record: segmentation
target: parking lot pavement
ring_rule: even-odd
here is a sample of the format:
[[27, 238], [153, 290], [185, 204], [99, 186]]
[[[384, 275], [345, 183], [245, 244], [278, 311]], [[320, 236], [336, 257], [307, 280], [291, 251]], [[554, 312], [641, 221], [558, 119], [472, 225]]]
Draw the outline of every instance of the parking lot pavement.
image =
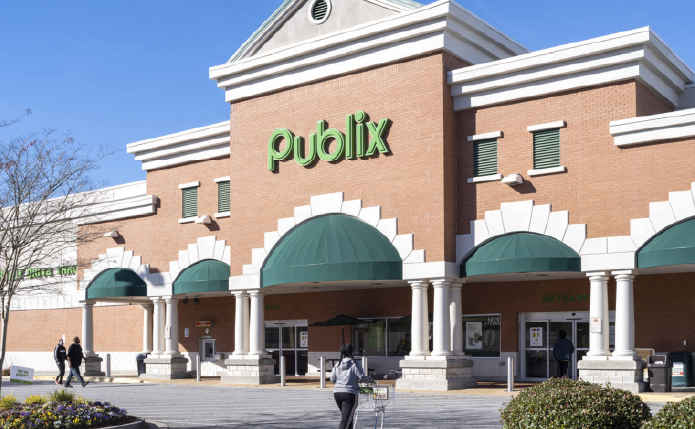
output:
[[[338, 427], [339, 415], [330, 389], [260, 388], [201, 387], [186, 385], [156, 384], [129, 384], [91, 383], [85, 388], [77, 386], [72, 390], [88, 399], [106, 401], [127, 409], [130, 414], [167, 423], [172, 428], [244, 428], [321, 429]], [[499, 428], [499, 410], [509, 398], [501, 395], [489, 396], [397, 392], [396, 402], [387, 407], [385, 428]], [[47, 394], [59, 386], [47, 381], [39, 381], [32, 385], [3, 384], [2, 394], [12, 393], [22, 399], [31, 393]], [[359, 428], [374, 427], [373, 413], [360, 416]]]

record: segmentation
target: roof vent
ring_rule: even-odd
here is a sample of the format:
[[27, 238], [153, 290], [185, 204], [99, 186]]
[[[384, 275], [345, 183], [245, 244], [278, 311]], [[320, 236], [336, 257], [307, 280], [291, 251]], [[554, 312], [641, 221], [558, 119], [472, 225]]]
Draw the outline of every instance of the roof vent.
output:
[[325, 22], [329, 15], [331, 11], [331, 5], [330, 0], [315, 0], [312, 5], [309, 11], [311, 19], [318, 24]]

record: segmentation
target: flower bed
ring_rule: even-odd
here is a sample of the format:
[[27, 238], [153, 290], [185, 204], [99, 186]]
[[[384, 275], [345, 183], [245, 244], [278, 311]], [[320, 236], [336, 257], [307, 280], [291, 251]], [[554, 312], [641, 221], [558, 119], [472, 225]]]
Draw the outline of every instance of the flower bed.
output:
[[19, 405], [10, 409], [0, 411], [0, 428], [35, 428], [39, 429], [48, 428], [54, 429], [71, 428], [99, 428], [128, 423], [131, 419], [125, 409], [116, 407], [107, 402], [94, 402], [87, 401], [74, 403], [58, 402], [48, 402], [44, 404], [37, 404]]

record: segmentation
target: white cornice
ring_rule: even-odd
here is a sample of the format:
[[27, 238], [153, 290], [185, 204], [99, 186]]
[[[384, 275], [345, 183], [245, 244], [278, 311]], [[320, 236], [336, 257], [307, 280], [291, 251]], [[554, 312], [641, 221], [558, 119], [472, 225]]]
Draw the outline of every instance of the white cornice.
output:
[[146, 188], [146, 181], [139, 181], [106, 188], [94, 191], [96, 203], [90, 206], [87, 216], [77, 220], [76, 224], [81, 225], [116, 220], [134, 217], [151, 215], [156, 213], [156, 207], [158, 200], [157, 196], [151, 195], [147, 195]]
[[455, 3], [447, 0], [441, 0], [430, 5], [382, 19], [299, 43], [285, 46], [279, 49], [210, 68], [210, 79], [217, 81], [219, 87], [224, 88], [229, 102], [375, 66], [414, 57], [439, 50], [446, 51], [473, 65], [527, 52], [526, 49]]
[[191, 162], [222, 157], [230, 154], [230, 121], [226, 121], [204, 127], [196, 128], [164, 136], [131, 143], [127, 145], [127, 152], [135, 155], [135, 159], [142, 162], [142, 170], [151, 170]]
[[617, 146], [628, 146], [643, 143], [680, 138], [695, 137], [695, 108], [686, 109], [668, 113], [656, 115], [632, 118], [610, 122], [610, 134], [614, 136], [614, 144]]
[[449, 73], [448, 81], [451, 86], [451, 93], [455, 98], [455, 109], [460, 110], [550, 94], [574, 89], [630, 79], [637, 79], [649, 87], [671, 104], [677, 107], [679, 95], [685, 91], [685, 87], [695, 81], [695, 75], [649, 27], [614, 34], [577, 43], [568, 44], [510, 58], [464, 68]]

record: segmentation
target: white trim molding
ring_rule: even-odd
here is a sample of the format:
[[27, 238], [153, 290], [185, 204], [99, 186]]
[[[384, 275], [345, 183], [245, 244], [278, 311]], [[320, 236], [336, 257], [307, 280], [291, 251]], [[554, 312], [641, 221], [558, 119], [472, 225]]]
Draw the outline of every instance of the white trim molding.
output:
[[562, 120], [564, 121], [558, 121], [530, 126], [527, 127], [527, 131], [530, 132], [534, 132], [546, 130], [550, 129], [565, 128], [567, 127], [566, 121]]
[[148, 171], [185, 163], [229, 156], [230, 152], [230, 121], [225, 121], [207, 126], [188, 130], [155, 138], [135, 142], [127, 145], [127, 153], [134, 154], [137, 161], [142, 161], [142, 169]]
[[110, 221], [155, 214], [158, 201], [158, 197], [154, 195], [147, 195], [147, 186], [146, 181], [139, 181], [100, 189], [92, 192], [94, 195], [94, 202], [89, 208], [85, 217], [80, 218], [75, 221], [77, 225], [83, 225], [101, 222]]
[[467, 137], [467, 141], [475, 141], [489, 139], [498, 138], [502, 138], [503, 134], [502, 131], [496, 131], [492, 132], [481, 134], [470, 136]]
[[87, 286], [94, 278], [99, 273], [106, 269], [115, 268], [121, 268], [133, 270], [144, 282], [148, 283], [148, 279], [150, 268], [149, 264], [142, 264], [142, 256], [135, 256], [133, 251], [126, 251], [124, 247], [106, 248], [106, 253], [98, 255], [98, 259], [91, 261], [91, 268], [84, 269], [84, 277], [80, 282], [81, 288], [83, 295]]
[[532, 169], [527, 171], [527, 175], [532, 177], [534, 176], [538, 176], [552, 174], [563, 173], [567, 172], [567, 168], [564, 166], [560, 166], [556, 167], [552, 167], [540, 169]]
[[670, 104], [678, 108], [679, 96], [685, 92], [686, 86], [695, 83], [695, 74], [648, 26], [640, 29], [613, 34], [580, 42], [563, 45], [513, 57], [471, 66], [449, 72], [448, 79], [454, 99], [454, 106], [457, 111], [547, 95], [566, 91], [633, 79], [640, 81]]
[[226, 177], [215, 178], [214, 181], [216, 183], [225, 182], [230, 181], [230, 176], [224, 176]]
[[215, 212], [214, 217], [218, 219], [221, 218], [223, 218], [230, 217], [231, 213], [230, 211], [226, 211], [228, 212], [224, 212], [216, 213]]
[[501, 174], [494, 174], [496, 175], [491, 175], [475, 177], [467, 179], [467, 183], [476, 183], [494, 181], [498, 181], [503, 179], [503, 175]]
[[184, 189], [196, 187], [200, 187], [200, 181], [193, 181], [195, 182], [190, 182], [182, 184], [179, 184], [178, 187], [180, 189]]
[[614, 138], [614, 144], [619, 147], [665, 140], [684, 138], [695, 137], [695, 108], [691, 108], [662, 114], [632, 118], [610, 122], [610, 133]]
[[197, 216], [193, 216], [193, 217], [184, 218], [180, 218], [178, 221], [179, 224], [183, 224], [194, 223], [196, 222], [198, 218]]

